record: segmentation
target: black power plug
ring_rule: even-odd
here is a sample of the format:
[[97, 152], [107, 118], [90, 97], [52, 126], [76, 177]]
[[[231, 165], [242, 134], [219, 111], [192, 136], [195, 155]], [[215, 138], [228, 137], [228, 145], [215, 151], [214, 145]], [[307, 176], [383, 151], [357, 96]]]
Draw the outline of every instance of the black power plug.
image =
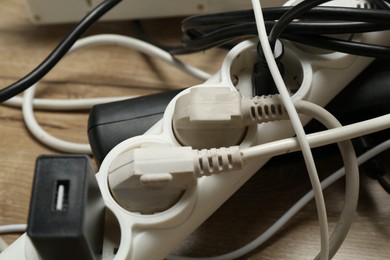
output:
[[[262, 51], [260, 43], [258, 43], [257, 48], [258, 55], [260, 60], [254, 64], [252, 78], [253, 96], [257, 96], [278, 94], [278, 91], [267, 63]], [[284, 55], [284, 48], [283, 43], [279, 40], [276, 41], [274, 52], [274, 56], [277, 63], [278, 68], [281, 74], [284, 75], [284, 66], [281, 60]]]
[[111, 149], [121, 142], [129, 138], [143, 134], [163, 117], [167, 104], [182, 90], [173, 90], [165, 92], [110, 103], [97, 105], [93, 107], [89, 115], [88, 128], [88, 137], [94, 155], [98, 163], [101, 163]]
[[42, 259], [55, 259], [59, 260], [66, 259], [93, 259], [100, 258], [103, 240], [104, 221], [105, 205], [98, 186], [90, 160], [87, 156], [76, 155], [72, 156], [61, 155], [63, 156], [46, 155], [48, 156], [42, 156], [37, 159], [28, 221], [27, 233], [38, 253]]

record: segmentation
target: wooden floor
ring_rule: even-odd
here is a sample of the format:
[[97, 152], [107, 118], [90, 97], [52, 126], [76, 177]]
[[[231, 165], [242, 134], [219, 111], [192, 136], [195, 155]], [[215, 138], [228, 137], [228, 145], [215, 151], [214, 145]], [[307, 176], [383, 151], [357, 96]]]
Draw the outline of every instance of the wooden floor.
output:
[[[274, 222], [296, 201], [309, 190], [309, 183], [303, 162], [299, 161], [292, 162], [286, 161], [258, 173], [213, 216], [182, 244], [177, 251], [182, 254], [198, 256], [209, 256], [225, 253], [249, 242]], [[106, 46], [85, 49], [67, 57], [42, 81], [37, 96], [42, 97], [73, 98], [147, 94], [169, 89], [174, 89], [199, 84], [199, 81], [176, 70], [155, 59], [124, 48]], [[20, 109], [0, 106], [0, 225], [15, 223], [26, 223], [35, 161], [36, 157], [42, 154], [59, 153], [42, 145], [31, 136], [24, 126]], [[2, 0], [0, 6], [0, 85], [5, 86], [15, 81], [27, 73], [42, 61], [72, 27], [68, 25], [35, 26], [30, 23], [22, 0]], [[360, 200], [355, 221], [347, 238], [334, 259], [390, 259], [390, 198], [377, 183], [362, 174]], [[244, 259], [312, 259], [319, 251], [319, 230], [315, 206], [313, 201], [294, 217], [276, 236], [249, 255]], [[45, 129], [55, 136], [77, 142], [87, 142], [86, 130], [88, 111], [79, 111], [74, 113], [37, 112], [36, 116]], [[146, 29], [159, 40], [170, 44], [178, 43], [180, 38], [180, 19], [146, 21]], [[217, 71], [226, 52], [219, 50], [212, 50], [202, 53], [180, 57], [182, 60], [211, 73]], [[341, 181], [325, 191], [329, 220], [332, 229], [337, 221], [344, 197], [343, 181]], [[108, 33], [133, 34], [131, 21], [100, 23], [92, 27], [87, 34]], [[341, 166], [338, 156], [323, 158], [317, 162], [322, 176], [330, 174]], [[4, 236], [6, 242], [11, 242], [16, 236]]]

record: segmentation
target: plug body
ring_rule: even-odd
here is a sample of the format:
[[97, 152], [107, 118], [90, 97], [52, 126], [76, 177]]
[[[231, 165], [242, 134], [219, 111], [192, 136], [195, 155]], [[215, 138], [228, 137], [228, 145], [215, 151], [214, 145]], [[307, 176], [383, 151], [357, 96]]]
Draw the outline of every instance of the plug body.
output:
[[152, 214], [161, 212], [173, 206], [181, 198], [185, 191], [196, 184], [196, 179], [214, 174], [219, 174], [236, 170], [242, 169], [243, 163], [241, 152], [237, 146], [233, 147], [207, 150], [194, 150], [190, 147], [173, 147], [161, 145], [147, 146], [133, 149], [121, 156], [116, 162], [111, 165], [112, 169], [109, 175], [109, 185], [113, 196], [118, 203], [123, 207], [132, 212], [137, 212], [143, 214]]
[[225, 147], [239, 144], [245, 135], [247, 128], [242, 121], [240, 104], [241, 96], [239, 92], [229, 90], [229, 88], [215, 87], [192, 88], [189, 93], [182, 96], [177, 100], [173, 117], [173, 127], [174, 133], [178, 141], [184, 145], [192, 146], [197, 149], [220, 147]]
[[201, 87], [191, 89], [189, 93], [183, 95], [177, 99], [172, 123], [175, 136], [180, 143], [184, 145], [191, 146], [197, 149], [206, 149], [216, 147], [225, 147], [239, 145], [245, 137], [248, 127], [262, 123], [281, 120], [288, 119], [286, 111], [278, 95], [255, 97], [244, 97], [237, 91], [232, 91], [228, 88], [220, 87]]
[[42, 156], [37, 159], [28, 223], [27, 233], [39, 255], [43, 259], [97, 259], [101, 253], [103, 239], [104, 217], [104, 211], [105, 207], [91, 164], [90, 159], [86, 156]]

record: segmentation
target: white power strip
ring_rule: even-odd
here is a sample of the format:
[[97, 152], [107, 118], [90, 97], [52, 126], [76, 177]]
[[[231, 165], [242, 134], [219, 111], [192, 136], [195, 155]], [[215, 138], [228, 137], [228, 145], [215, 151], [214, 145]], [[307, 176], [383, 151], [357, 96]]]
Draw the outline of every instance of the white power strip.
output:
[[[197, 14], [239, 10], [251, 8], [250, 1], [228, 0], [188, 0], [184, 1], [180, 0], [158, 0], [154, 1], [148, 0], [124, 0], [115, 8], [102, 18], [105, 20], [118, 20], [127, 19], [150, 18], [181, 16], [185, 16]], [[38, 24], [63, 23], [74, 22], [79, 21], [89, 11], [103, 1], [101, 0], [25, 0], [29, 11], [29, 16], [32, 22]], [[280, 6], [286, 2], [286, 0], [265, 0], [263, 6]]]
[[[223, 63], [219, 72], [206, 82], [183, 91], [171, 101], [166, 110], [163, 118], [144, 135], [130, 138], [116, 146], [105, 158], [96, 177], [106, 205], [110, 212], [109, 219], [106, 223], [106, 230], [104, 239], [102, 260], [118, 259], [161, 259], [168, 254], [187, 236], [206, 219], [260, 168], [273, 155], [267, 154], [258, 159], [254, 158], [247, 161], [245, 168], [223, 175], [214, 175], [198, 179], [195, 185], [191, 185], [181, 196], [175, 205], [164, 211], [153, 214], [141, 214], [137, 211], [129, 210], [124, 199], [122, 190], [113, 188], [112, 184], [123, 176], [128, 176], [134, 160], [130, 153], [135, 149], [142, 147], [156, 147], [163, 148], [162, 144], [172, 147], [180, 147], [173, 132], [172, 121], [176, 100], [194, 88], [214, 87], [221, 88], [230, 88], [232, 92], [238, 89], [242, 92], [246, 87], [251, 86], [251, 75], [256, 56], [256, 41], [245, 41], [238, 45], [229, 52]], [[300, 87], [294, 95], [294, 99], [306, 100], [323, 106], [330, 100], [362, 70], [371, 62], [370, 58], [339, 53], [313, 54], [302, 49], [292, 44], [286, 44], [286, 82], [288, 86], [297, 77], [301, 82]], [[276, 122], [253, 126], [249, 128], [244, 139], [240, 145], [243, 149], [291, 136], [293, 132], [289, 122]], [[40, 260], [39, 256], [27, 236], [23, 235], [0, 255], [0, 260], [16, 259], [29, 260]], [[361, 35], [361, 42], [375, 44], [389, 44], [388, 32], [375, 32]], [[233, 75], [239, 79], [235, 87], [232, 81]], [[290, 149], [283, 147], [283, 153]]]
[[[217, 175], [203, 178], [185, 191], [175, 205], [164, 211], [153, 214], [141, 214], [137, 211], [124, 206], [119, 202], [122, 198], [119, 190], [113, 189], [112, 180], [118, 175], [123, 176], [128, 174], [128, 170], [133, 162], [133, 157], [129, 156], [134, 149], [153, 145], [160, 148], [162, 144], [167, 144], [173, 147], [181, 147], [173, 132], [172, 125], [175, 103], [178, 98], [189, 92], [191, 88], [182, 92], [169, 104], [162, 120], [148, 131], [145, 135], [128, 139], [117, 146], [108, 154], [96, 176], [106, 204], [116, 222], [109, 223], [105, 226], [111, 231], [116, 229], [120, 235], [116, 242], [106, 231], [102, 259], [160, 259], [172, 251], [177, 245], [181, 241], [208, 217], [267, 161], [269, 154], [262, 158], [249, 160], [244, 169], [225, 176]], [[350, 81], [372, 61], [368, 58], [332, 52], [318, 54], [310, 50], [287, 42], [286, 47], [286, 84], [300, 78], [300, 86], [294, 95], [294, 99], [303, 99], [323, 106], [329, 101]], [[219, 72], [208, 81], [194, 88], [216, 87], [221, 88], [229, 87], [233, 91], [245, 92], [245, 87], [251, 86], [251, 78], [253, 65], [257, 57], [256, 42], [247, 41], [238, 45], [229, 52]], [[241, 149], [266, 143], [293, 135], [292, 129], [281, 121], [270, 124], [251, 127], [240, 145]], [[0, 259], [23, 259], [34, 260], [39, 258], [29, 239], [24, 235], [15, 242], [1, 255]], [[371, 44], [389, 44], [388, 33], [380, 32], [359, 35], [359, 41]], [[232, 78], [238, 78], [237, 85], [233, 85]], [[354, 0], [343, 0], [347, 3], [356, 4]], [[111, 19], [121, 19], [117, 16]]]

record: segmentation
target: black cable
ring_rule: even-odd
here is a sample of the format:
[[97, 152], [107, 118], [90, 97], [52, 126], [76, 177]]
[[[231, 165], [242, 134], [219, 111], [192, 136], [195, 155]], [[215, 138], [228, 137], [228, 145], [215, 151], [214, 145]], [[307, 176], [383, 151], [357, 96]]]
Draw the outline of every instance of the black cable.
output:
[[380, 59], [390, 59], [390, 47], [386, 46], [369, 44], [357, 42], [349, 41], [342, 40], [324, 36], [308, 36], [292, 34], [286, 34], [282, 36], [285, 40], [286, 39], [306, 45], [330, 50], [352, 54], [361, 56], [372, 57]]
[[373, 0], [374, 4], [378, 7], [382, 9], [389, 10], [390, 10], [390, 6], [389, 5], [386, 1], [382, 0]]
[[222, 25], [242, 23], [249, 22], [254, 22], [254, 17], [253, 12], [250, 8], [250, 10], [243, 10], [231, 12], [218, 13], [214, 14], [199, 15], [193, 16], [186, 18], [182, 21], [182, 31], [186, 32], [187, 31], [193, 29], [200, 28], [212, 25]]
[[191, 35], [195, 38], [185, 37], [183, 38], [183, 42], [184, 46], [190, 49], [197, 50], [203, 50], [223, 44], [234, 40], [241, 39], [247, 39], [248, 37], [252, 37], [256, 35], [256, 28], [252, 26], [242, 25], [234, 25], [229, 27], [216, 30], [210, 33], [205, 33], [198, 31], [192, 31]]
[[[370, 9], [364, 9], [344, 7], [315, 7], [300, 17], [305, 19], [290, 23], [285, 29], [285, 32], [289, 34], [314, 34], [312, 35], [325, 34], [360, 33], [374, 31], [389, 30], [390, 20], [390, 12], [386, 10]], [[186, 34], [182, 41], [187, 48], [191, 48], [193, 52], [203, 50], [229, 42], [236, 40], [246, 39], [251, 36], [257, 35], [255, 28], [253, 11], [251, 10], [224, 13], [215, 15], [205, 15], [188, 18], [183, 21], [183, 28]], [[265, 8], [264, 11], [265, 16], [273, 21], [266, 21], [266, 27], [269, 29], [274, 20], [279, 18], [288, 11], [292, 9], [291, 7], [278, 7], [276, 8]], [[335, 20], [341, 23], [327, 22], [327, 20]], [[315, 22], [306, 19], [313, 18]], [[353, 21], [343, 23], [342, 21]], [[231, 29], [233, 32], [226, 32]], [[320, 18], [325, 19], [322, 22]], [[227, 39], [223, 40], [226, 35]], [[247, 33], [251, 35], [244, 35]]]
[[[255, 23], [241, 24], [226, 27], [222, 27], [211, 32], [205, 33], [199, 30], [192, 30], [188, 31], [187, 36], [183, 38], [183, 43], [185, 47], [194, 51], [200, 51], [236, 40], [240, 40], [249, 38], [253, 36], [257, 36], [257, 29]], [[322, 21], [315, 22], [302, 22], [298, 21], [290, 24], [286, 29], [284, 34], [297, 34], [299, 35], [308, 34], [309, 36], [321, 34], [333, 34], [356, 33], [368, 32], [382, 30], [390, 29], [390, 25], [383, 25], [355, 22], [320, 22]], [[273, 26], [275, 22], [265, 22], [268, 33]]]
[[310, 1], [304, 1], [293, 7], [288, 11], [282, 15], [273, 28], [270, 33], [268, 39], [273, 50], [276, 42], [276, 41], [285, 29], [294, 19], [298, 18], [303, 14], [307, 12], [311, 9], [330, 0], [312, 0]]
[[376, 178], [377, 180], [382, 187], [386, 192], [390, 194], [390, 184], [382, 175], [378, 174], [377, 173]]
[[307, 34], [315, 34], [319, 35], [324, 34], [348, 34], [370, 32], [387, 30], [390, 29], [390, 24], [382, 24], [363, 22], [339, 22], [317, 21], [312, 22], [310, 21], [297, 21], [289, 24], [284, 31], [286, 33]]
[[134, 28], [134, 30], [137, 36], [142, 40], [160, 48], [172, 54], [183, 54], [190, 53], [191, 51], [181, 45], [175, 46], [164, 44], [158, 42], [149, 35], [146, 31], [141, 21], [139, 20], [134, 20], [133, 22]]
[[[327, 7], [319, 6], [321, 7], [316, 7], [301, 15], [301, 19], [330, 20], [335, 20], [339, 21], [343, 20], [348, 21], [354, 21], [386, 24], [390, 24], [390, 14], [387, 10], [371, 9], [365, 9], [345, 7]], [[253, 10], [241, 10], [239, 11], [195, 16], [187, 18], [182, 21], [182, 30], [185, 32], [191, 29], [204, 28], [209, 26], [224, 25], [231, 25], [241, 23], [250, 23], [255, 21]], [[267, 21], [272, 21], [279, 20], [281, 16], [291, 9], [293, 7], [276, 7], [272, 8], [263, 8], [264, 18]]]
[[[384, 176], [386, 174], [386, 170], [381, 159], [377, 157], [374, 157], [369, 160], [361, 165], [363, 171], [368, 176], [374, 180], [378, 181], [378, 182], [385, 191], [390, 194], [390, 184]], [[384, 137], [388, 135], [388, 130], [377, 132], [373, 134], [362, 136], [354, 139], [353, 143], [356, 150], [357, 154], [362, 154], [373, 148], [380, 143], [388, 139]], [[360, 114], [365, 114], [367, 109], [362, 109], [363, 113]], [[375, 75], [370, 77], [375, 81], [376, 81]], [[378, 114], [375, 111], [374, 114]], [[367, 116], [363, 116], [364, 119]], [[374, 74], [379, 74], [375, 72]]]
[[[361, 22], [339, 22], [317, 21], [313, 22], [309, 21], [296, 21], [298, 22], [293, 22], [288, 25], [283, 33], [298, 34], [300, 35], [303, 34], [319, 35], [324, 34], [348, 34], [370, 32], [386, 30], [390, 29], [390, 24], [380, 24]], [[221, 27], [209, 32], [204, 33], [203, 31], [199, 30], [192, 30], [188, 32], [191, 39], [191, 35], [195, 37], [206, 37], [217, 34], [227, 30], [231, 30], [235, 32], [231, 34], [239, 36], [244, 36], [248, 31], [252, 34], [257, 35], [257, 30], [256, 25], [253, 21], [253, 23], [241, 24], [234, 25], [227, 27]], [[268, 33], [270, 31], [276, 22], [270, 21], [266, 21], [265, 24]]]
[[22, 92], [37, 82], [42, 78], [57, 64], [84, 32], [102, 16], [118, 4], [122, 0], [105, 0], [84, 17], [76, 26], [62, 41], [50, 54], [47, 58], [32, 71], [28, 74], [16, 82], [0, 90], [0, 103], [11, 98]]
[[[219, 48], [229, 49], [229, 50], [235, 46], [235, 44], [231, 45], [232, 41], [226, 40], [224, 44], [214, 43], [213, 46], [208, 45], [200, 48], [190, 48], [185, 45], [186, 40], [183, 40], [182, 45], [178, 45], [176, 46], [163, 44], [158, 42], [149, 35], [144, 28], [140, 20], [134, 20], [133, 22], [134, 28], [138, 38], [160, 48], [168, 52], [172, 55], [180, 55], [189, 54], [207, 49], [216, 46], [221, 47]], [[192, 31], [187, 32], [187, 35], [193, 35], [190, 37], [201, 38], [204, 34], [204, 32]], [[183, 38], [188, 38], [187, 36]]]

